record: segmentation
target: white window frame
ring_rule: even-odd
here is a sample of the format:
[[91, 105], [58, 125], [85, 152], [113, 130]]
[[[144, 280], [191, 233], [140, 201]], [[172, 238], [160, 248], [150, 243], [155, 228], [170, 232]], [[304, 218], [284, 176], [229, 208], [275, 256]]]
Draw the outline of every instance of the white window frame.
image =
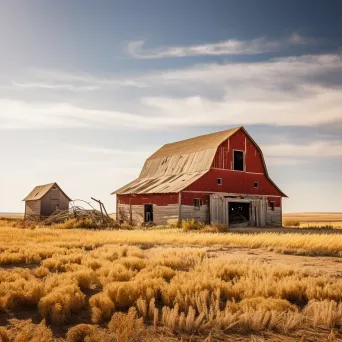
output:
[[[233, 152], [233, 169], [231, 170], [241, 172], [246, 172], [245, 157], [245, 152], [246, 151], [242, 150], [233, 149], [232, 152], [233, 150], [232, 154]], [[243, 170], [235, 170], [235, 164], [234, 166], [235, 162], [234, 164], [235, 161], [234, 154], [235, 151], [242, 152], [243, 154]]]
[[[202, 199], [200, 198], [193, 198], [193, 203], [195, 211], [196, 210], [200, 210], [200, 209], [202, 205]], [[198, 205], [195, 204], [196, 201], [198, 201]]]

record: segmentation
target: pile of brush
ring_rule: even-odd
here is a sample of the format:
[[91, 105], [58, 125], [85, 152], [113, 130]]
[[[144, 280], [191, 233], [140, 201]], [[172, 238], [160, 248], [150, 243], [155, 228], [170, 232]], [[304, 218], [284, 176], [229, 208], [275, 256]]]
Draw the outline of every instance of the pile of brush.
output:
[[[25, 217], [24, 224], [30, 226], [30, 225], [41, 226], [52, 226], [60, 228], [93, 228], [97, 229], [106, 228], [119, 228], [120, 226], [118, 222], [108, 215], [106, 210], [102, 202], [97, 201], [100, 205], [100, 211], [94, 208], [87, 202], [81, 201], [87, 203], [90, 207], [90, 209], [87, 209], [79, 205], [75, 205], [75, 201], [72, 201], [69, 210], [59, 210], [54, 213], [48, 217], [42, 217], [34, 215], [28, 215]], [[76, 200], [79, 202], [80, 200]]]

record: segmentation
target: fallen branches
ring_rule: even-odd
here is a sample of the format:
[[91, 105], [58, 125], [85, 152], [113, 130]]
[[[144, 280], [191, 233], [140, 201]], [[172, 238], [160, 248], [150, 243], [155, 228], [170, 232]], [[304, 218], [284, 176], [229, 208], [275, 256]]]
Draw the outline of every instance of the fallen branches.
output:
[[[34, 215], [29, 215], [25, 217], [24, 224], [26, 226], [38, 225], [40, 226], [63, 225], [63, 223], [67, 223], [68, 221], [72, 224], [75, 223], [77, 229], [80, 225], [80, 227], [85, 228], [119, 228], [119, 224], [112, 218], [108, 215], [106, 210], [102, 202], [96, 200], [100, 205], [101, 212], [96, 209], [88, 202], [81, 200], [75, 200], [70, 203], [70, 208], [67, 210], [59, 210], [54, 213], [48, 217], [41, 217]], [[82, 206], [74, 204], [76, 202], [82, 202], [88, 204], [91, 209], [87, 209]]]

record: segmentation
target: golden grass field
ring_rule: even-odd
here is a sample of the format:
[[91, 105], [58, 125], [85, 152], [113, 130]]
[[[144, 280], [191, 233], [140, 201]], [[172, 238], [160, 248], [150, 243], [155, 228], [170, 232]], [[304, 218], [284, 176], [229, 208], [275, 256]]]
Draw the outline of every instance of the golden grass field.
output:
[[284, 222], [288, 220], [295, 221], [300, 221], [300, 227], [319, 227], [328, 225], [334, 228], [342, 228], [342, 213], [323, 213], [316, 212], [312, 213], [288, 213], [283, 214], [283, 220]]
[[338, 230], [315, 233], [279, 233], [263, 232], [255, 234], [186, 232], [177, 229], [97, 230], [44, 228], [22, 229], [13, 227], [13, 221], [0, 220], [0, 341], [25, 342], [65, 341], [110, 342], [167, 341], [272, 341], [342, 341], [342, 233]]

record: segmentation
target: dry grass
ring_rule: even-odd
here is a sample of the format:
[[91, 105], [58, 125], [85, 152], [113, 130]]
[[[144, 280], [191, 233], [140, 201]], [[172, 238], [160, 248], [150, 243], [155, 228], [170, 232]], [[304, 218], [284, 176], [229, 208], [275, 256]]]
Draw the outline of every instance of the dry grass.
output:
[[[71, 342], [84, 341], [136, 341], [171, 340], [177, 336], [193, 336], [195, 341], [203, 341], [210, 333], [207, 342], [219, 335], [226, 341], [232, 336], [251, 336], [270, 333], [289, 337], [297, 335], [299, 331], [307, 331], [312, 341], [321, 341], [309, 331], [319, 331], [327, 338], [332, 330], [338, 338], [338, 330], [342, 328], [342, 279], [325, 274], [317, 275], [304, 270], [282, 265], [271, 265], [251, 259], [233, 257], [227, 254], [215, 255], [208, 252], [207, 246], [217, 245], [272, 249], [281, 252], [300, 253], [310, 255], [327, 255], [342, 256], [342, 235], [260, 234], [227, 234], [156, 230], [108, 231], [41, 229], [26, 230], [3, 226], [0, 230], [0, 261], [7, 269], [0, 269], [0, 309], [11, 317], [25, 311], [35, 316], [36, 323], [21, 320], [7, 324], [6, 328], [0, 329], [1, 339], [12, 341], [35, 341], [36, 336], [43, 336], [42, 341], [53, 341], [52, 332], [68, 325], [70, 330], [65, 329], [60, 338]], [[201, 248], [189, 247], [190, 243]]]
[[323, 228], [338, 229], [342, 229], [342, 213], [318, 213], [312, 212], [314, 213], [293, 213], [283, 214], [284, 226], [287, 221], [294, 221], [299, 222], [298, 227], [303, 228]]
[[[13, 228], [0, 228], [0, 241], [2, 241], [0, 259], [0, 264], [27, 263], [37, 263], [51, 256], [57, 250], [65, 254], [70, 254], [72, 249], [93, 249], [104, 245], [113, 244], [146, 245], [164, 245], [185, 246], [189, 245], [206, 246], [220, 245], [225, 246], [237, 246], [253, 248], [265, 248], [279, 252], [298, 254], [334, 256], [342, 256], [342, 234], [308, 234], [308, 235], [292, 233], [287, 234], [277, 233], [242, 234], [227, 233], [223, 234], [213, 234], [194, 232], [188, 232], [184, 233], [180, 230], [175, 229], [169, 230], [100, 231], [86, 230], [54, 230], [46, 228], [29, 230]], [[39, 242], [39, 248], [35, 248]]]
[[289, 220], [285, 220], [283, 223], [284, 226], [287, 227], [299, 227], [300, 225], [300, 221], [296, 220], [292, 220], [288, 219]]

